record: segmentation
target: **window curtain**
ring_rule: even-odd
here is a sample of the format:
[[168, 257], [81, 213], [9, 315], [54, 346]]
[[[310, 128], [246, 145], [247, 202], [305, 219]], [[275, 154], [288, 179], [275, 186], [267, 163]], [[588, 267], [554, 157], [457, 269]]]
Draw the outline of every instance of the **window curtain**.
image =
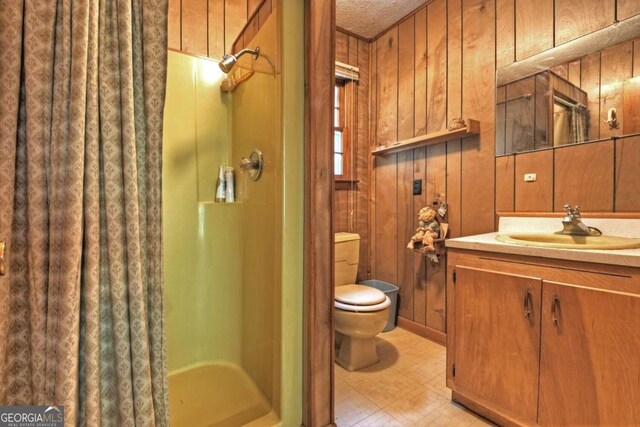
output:
[[0, 240], [6, 241], [6, 274], [0, 277], [0, 405], [64, 405], [65, 425], [110, 426], [168, 426], [168, 408], [163, 311], [161, 184], [162, 117], [165, 97], [167, 0], [0, 0]]

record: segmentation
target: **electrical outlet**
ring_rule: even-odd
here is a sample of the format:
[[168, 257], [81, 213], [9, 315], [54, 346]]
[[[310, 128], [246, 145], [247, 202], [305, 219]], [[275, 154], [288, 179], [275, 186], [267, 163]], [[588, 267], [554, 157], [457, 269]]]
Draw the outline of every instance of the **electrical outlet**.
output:
[[413, 195], [421, 195], [422, 193], [422, 179], [417, 179], [413, 180]]
[[524, 181], [527, 182], [535, 182], [537, 177], [535, 173], [529, 173], [524, 175]]

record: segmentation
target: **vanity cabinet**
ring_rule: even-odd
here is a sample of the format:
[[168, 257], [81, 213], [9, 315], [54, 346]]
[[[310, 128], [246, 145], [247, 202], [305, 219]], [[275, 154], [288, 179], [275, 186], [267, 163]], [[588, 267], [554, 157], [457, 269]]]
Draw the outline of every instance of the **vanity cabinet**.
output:
[[535, 421], [537, 408], [540, 335], [540, 315], [533, 310], [540, 305], [542, 283], [539, 279], [459, 266], [456, 268], [455, 323], [457, 327], [456, 342], [455, 375], [456, 387], [473, 395], [491, 402], [522, 419]]
[[543, 287], [541, 360], [540, 369], [540, 397], [539, 422], [543, 425], [640, 425], [640, 295], [596, 289], [545, 280]]
[[549, 259], [451, 248], [449, 252], [448, 285], [447, 385], [453, 390], [453, 399], [501, 425], [640, 425], [640, 269], [635, 268]]

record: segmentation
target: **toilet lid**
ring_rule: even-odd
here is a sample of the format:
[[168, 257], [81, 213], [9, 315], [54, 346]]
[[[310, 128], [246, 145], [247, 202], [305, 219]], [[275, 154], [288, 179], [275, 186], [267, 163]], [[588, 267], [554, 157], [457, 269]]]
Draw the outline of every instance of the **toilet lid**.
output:
[[339, 286], [335, 288], [335, 300], [344, 304], [360, 306], [367, 306], [379, 304], [385, 302], [386, 296], [382, 291], [372, 287], [363, 285], [350, 284], [348, 285]]
[[356, 312], [373, 312], [383, 310], [389, 307], [391, 304], [389, 297], [385, 296], [385, 300], [379, 304], [367, 305], [354, 305], [342, 303], [338, 301], [334, 301], [334, 307], [341, 310], [345, 311]]

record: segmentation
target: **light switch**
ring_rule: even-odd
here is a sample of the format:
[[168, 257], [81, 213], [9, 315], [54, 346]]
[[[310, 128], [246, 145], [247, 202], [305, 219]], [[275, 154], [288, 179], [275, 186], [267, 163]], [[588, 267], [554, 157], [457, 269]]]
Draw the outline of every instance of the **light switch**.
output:
[[413, 195], [421, 195], [422, 193], [422, 179], [417, 179], [413, 180]]
[[524, 175], [524, 181], [527, 182], [535, 182], [536, 180], [536, 174], [534, 173], [529, 173]]

